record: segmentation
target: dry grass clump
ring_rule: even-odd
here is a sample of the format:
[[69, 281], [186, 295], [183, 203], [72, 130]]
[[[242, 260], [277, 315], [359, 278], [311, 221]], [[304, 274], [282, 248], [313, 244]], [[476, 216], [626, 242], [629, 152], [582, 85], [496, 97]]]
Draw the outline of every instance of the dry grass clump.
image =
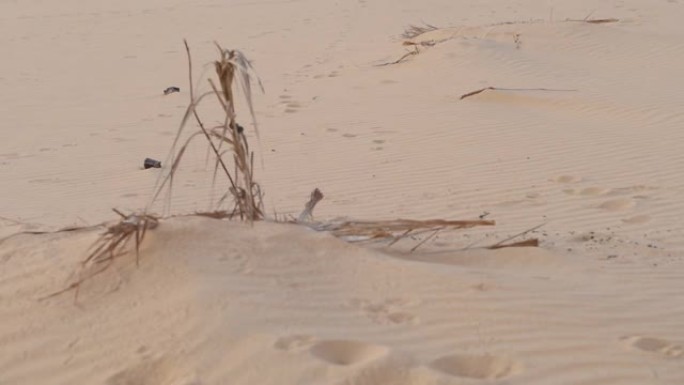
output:
[[[78, 278], [65, 288], [46, 297], [51, 297], [73, 290], [77, 296], [82, 283], [107, 270], [117, 258], [129, 253], [133, 242], [137, 264], [139, 264], [140, 248], [148, 231], [159, 226], [161, 217], [150, 214], [150, 207], [164, 193], [170, 205], [171, 193], [174, 180], [190, 143], [198, 137], [204, 137], [215, 159], [214, 170], [214, 184], [218, 175], [223, 175], [227, 182], [224, 194], [218, 201], [216, 209], [190, 214], [217, 219], [238, 219], [251, 222], [265, 219], [262, 188], [254, 179], [254, 154], [251, 150], [243, 126], [237, 123], [236, 104], [236, 87], [241, 90], [251, 116], [257, 139], [259, 135], [252, 105], [252, 82], [255, 78], [261, 87], [249, 61], [240, 51], [224, 49], [218, 43], [219, 59], [213, 62], [217, 80], [208, 79], [211, 90], [195, 96], [193, 89], [192, 62], [189, 46], [185, 41], [189, 69], [190, 101], [174, 139], [168, 160], [169, 168], [161, 174], [148, 207], [141, 213], [126, 215], [114, 209], [120, 217], [119, 221], [107, 227], [93, 245], [88, 255], [81, 263]], [[319, 231], [326, 231], [347, 241], [377, 239], [387, 239], [394, 243], [410, 235], [430, 234], [414, 247], [412, 251], [443, 230], [463, 229], [478, 226], [492, 226], [496, 222], [487, 220], [455, 221], [439, 219], [427, 220], [406, 220], [356, 221], [352, 220], [313, 222], [313, 209], [324, 198], [320, 190], [315, 189], [298, 219], [290, 221], [308, 226]], [[197, 111], [198, 106], [207, 96], [216, 98], [223, 114], [223, 123], [213, 127], [207, 127]], [[179, 146], [185, 128], [193, 119], [199, 131], [190, 134]], [[411, 27], [405, 35], [416, 35], [437, 28], [429, 25], [425, 27]], [[227, 200], [232, 200], [232, 208], [228, 210], [220, 208]], [[513, 246], [500, 244], [496, 247], [506, 247]]]
[[[401, 44], [404, 46], [410, 46], [414, 48], [407, 52], [397, 59], [392, 61], [381, 63], [376, 66], [385, 66], [398, 64], [406, 61], [417, 55], [421, 52], [421, 48], [425, 48], [432, 47], [442, 42], [451, 39], [449, 38], [438, 40], [430, 40], [418, 42], [412, 41], [421, 35], [438, 30], [441, 28], [428, 24], [422, 25], [411, 25], [407, 27], [401, 35], [406, 40]], [[565, 19], [564, 22], [580, 22], [588, 24], [601, 24], [616, 23], [621, 19], [613, 18], [590, 19], [591, 14], [583, 19]], [[531, 19], [533, 20], [507, 21], [484, 25], [481, 27], [494, 27], [508, 25], [518, 25], [544, 23], [544, 19]], [[521, 34], [513, 31], [512, 36], [516, 49], [521, 49], [522, 45]]]
[[401, 36], [406, 39], [412, 39], [422, 34], [439, 29], [438, 27], [428, 24], [424, 24], [423, 26], [411, 25], [407, 27]]
[[104, 233], [99, 237], [91, 247], [92, 250], [86, 258], [81, 262], [79, 271], [77, 273], [78, 278], [64, 289], [49, 295], [43, 298], [50, 298], [74, 289], [75, 300], [77, 299], [80, 287], [83, 283], [104, 272], [112, 265], [116, 258], [120, 257], [128, 253], [128, 245], [132, 239], [135, 243], [136, 265], [139, 265], [139, 255], [140, 247], [148, 230], [156, 228], [159, 224], [159, 220], [156, 216], [145, 214], [134, 214], [126, 215], [115, 209], [113, 210], [121, 217], [120, 221], [108, 227]]
[[[185, 43], [188, 60], [190, 91], [190, 103], [179, 128], [171, 150], [171, 168], [161, 181], [152, 199], [151, 204], [158, 198], [162, 191], [166, 191], [169, 202], [174, 178], [184, 154], [191, 141], [198, 136], [204, 136], [216, 160], [214, 174], [220, 170], [226, 178], [229, 184], [226, 192], [219, 201], [219, 206], [230, 196], [234, 203], [230, 216], [250, 221], [264, 219], [262, 189], [254, 179], [254, 154], [250, 149], [243, 127], [236, 122], [236, 99], [233, 87], [240, 87], [250, 112], [258, 139], [258, 130], [252, 104], [252, 78], [256, 79], [261, 88], [261, 83], [255, 75], [250, 62], [240, 51], [224, 49], [216, 43], [220, 57], [214, 63], [218, 84], [212, 79], [208, 80], [211, 90], [196, 97], [193, 90], [192, 61], [189, 46]], [[197, 112], [197, 106], [208, 95], [214, 95], [225, 115], [222, 124], [208, 129]], [[189, 137], [176, 152], [176, 147], [187, 123], [192, 116], [200, 130]], [[233, 171], [231, 171], [223, 157], [227, 153], [232, 154]], [[230, 148], [226, 151], [221, 151], [224, 145]]]
[[[212, 91], [195, 96], [193, 89], [192, 62], [189, 45], [185, 42], [189, 68], [190, 101], [174, 140], [170, 154], [171, 166], [166, 174], [162, 174], [148, 208], [140, 214], [125, 215], [114, 209], [121, 217], [120, 221], [108, 227], [92, 246], [93, 251], [82, 261], [78, 278], [64, 289], [47, 296], [51, 297], [72, 290], [77, 294], [82, 283], [107, 270], [116, 258], [127, 254], [131, 240], [135, 241], [136, 263], [139, 263], [139, 250], [148, 229], [152, 229], [158, 226], [160, 217], [148, 213], [150, 207], [164, 191], [170, 199], [174, 179], [188, 146], [195, 138], [204, 136], [216, 160], [214, 172], [221, 171], [228, 181], [227, 190], [219, 201], [220, 206], [228, 197], [233, 199], [233, 207], [231, 211], [219, 210], [195, 214], [215, 218], [238, 218], [242, 220], [252, 221], [264, 219], [262, 192], [259, 184], [254, 181], [254, 153], [250, 150], [244, 128], [236, 122], [236, 99], [233, 87], [240, 86], [256, 128], [251, 96], [253, 72], [250, 62], [240, 51], [224, 49], [216, 43], [220, 56], [214, 63], [218, 86], [214, 80], [208, 79]], [[211, 95], [215, 96], [225, 116], [222, 125], [207, 128], [197, 111], [197, 107], [204, 98]], [[176, 149], [184, 130], [190, 118], [194, 118], [199, 130], [188, 137], [180, 148]], [[227, 154], [232, 155], [232, 172], [223, 157]], [[223, 151], [222, 146], [228, 146], [228, 150]]]

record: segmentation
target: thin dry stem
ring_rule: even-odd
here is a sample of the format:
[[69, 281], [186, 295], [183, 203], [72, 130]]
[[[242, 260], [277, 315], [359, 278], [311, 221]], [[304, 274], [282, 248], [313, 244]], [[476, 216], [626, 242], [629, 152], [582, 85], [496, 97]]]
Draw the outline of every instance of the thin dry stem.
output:
[[[220, 169], [229, 181], [227, 192], [219, 201], [219, 205], [230, 195], [236, 204], [233, 212], [242, 219], [251, 221], [263, 219], [263, 202], [261, 189], [254, 179], [254, 154], [250, 151], [248, 142], [242, 128], [236, 121], [234, 86], [241, 85], [258, 136], [256, 121], [254, 116], [251, 97], [251, 81], [253, 69], [242, 53], [236, 50], [226, 50], [216, 43], [220, 53], [219, 59], [213, 63], [218, 80], [218, 86], [209, 78], [209, 84], [212, 90], [195, 97], [192, 70], [192, 59], [188, 42], [184, 41], [188, 63], [188, 77], [190, 84], [190, 103], [172, 146], [171, 167], [169, 171], [159, 184], [151, 202], [154, 202], [163, 190], [167, 189], [169, 199], [175, 176], [186, 149], [190, 142], [198, 133], [193, 134], [176, 153], [175, 149], [184, 127], [191, 115], [199, 128], [199, 132], [206, 140], [216, 160], [212, 182], [212, 195], [214, 188], [216, 173]], [[224, 124], [208, 129], [196, 109], [200, 100], [210, 94], [215, 95], [225, 114]], [[224, 143], [229, 146], [235, 170], [232, 172], [223, 157], [224, 152], [221, 148]]]
[[407, 60], [411, 57], [416, 55], [420, 53], [420, 49], [419, 49], [418, 45], [414, 45], [414, 50], [408, 52], [402, 56], [398, 59], [394, 61], [379, 64], [376, 66], [385, 66], [398, 64], [402, 62]]
[[411, 25], [406, 28], [401, 37], [408, 39], [412, 39], [422, 34], [431, 31], [439, 29], [432, 25], [426, 24], [422, 26]]
[[139, 265], [140, 257], [140, 248], [148, 229], [152, 229], [157, 227], [160, 219], [155, 216], [147, 214], [136, 214], [126, 215], [115, 209], [112, 210], [122, 217], [120, 221], [108, 227], [106, 231], [97, 239], [91, 247], [91, 252], [81, 263], [80, 271], [78, 273], [78, 278], [65, 288], [42, 298], [46, 299], [74, 290], [75, 294], [74, 300], [77, 300], [79, 289], [83, 283], [102, 273], [112, 266], [115, 259], [128, 253], [126, 247], [132, 237], [135, 241], [136, 264]]
[[488, 87], [469, 92], [465, 94], [461, 95], [460, 99], [462, 100], [469, 97], [477, 95], [483, 92], [488, 90], [503, 91], [531, 91], [554, 92], [574, 92], [578, 90], [574, 89], [560, 89], [538, 88], [510, 88]]

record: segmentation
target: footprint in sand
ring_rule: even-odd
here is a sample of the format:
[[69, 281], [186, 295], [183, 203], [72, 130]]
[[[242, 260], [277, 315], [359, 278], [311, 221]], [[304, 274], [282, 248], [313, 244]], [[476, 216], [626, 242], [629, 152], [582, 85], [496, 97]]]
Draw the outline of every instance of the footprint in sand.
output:
[[370, 344], [359, 341], [347, 340], [326, 340], [315, 344], [309, 351], [315, 357], [327, 363], [340, 366], [348, 366], [355, 365], [372, 361], [384, 356], [389, 352], [388, 348], [383, 346]]
[[633, 199], [627, 198], [619, 198], [615, 199], [608, 200], [599, 205], [598, 207], [605, 210], [614, 212], [619, 211], [627, 210], [633, 208], [636, 204]]
[[295, 351], [303, 349], [310, 348], [316, 341], [315, 337], [307, 335], [293, 335], [280, 338], [274, 343], [274, 348], [285, 351]]
[[643, 224], [649, 222], [651, 218], [649, 215], [637, 215], [632, 217], [628, 218], [622, 220], [623, 223], [628, 224]]
[[466, 378], [487, 380], [504, 378], [521, 373], [524, 369], [522, 364], [509, 358], [502, 356], [495, 356], [487, 354], [481, 355], [455, 354], [439, 358], [430, 364], [431, 368], [440, 372], [453, 376]]
[[609, 188], [597, 187], [589, 187], [583, 189], [579, 191], [579, 194], [585, 196], [600, 196], [608, 194], [613, 190]]
[[587, 197], [593, 197], [606, 195], [611, 193], [613, 190], [609, 188], [597, 187], [588, 187], [581, 189], [567, 189], [563, 190], [566, 194], [571, 195], [579, 195]]
[[284, 112], [287, 113], [294, 113], [299, 111], [302, 107], [302, 106], [300, 103], [296, 102], [289, 102], [285, 105], [285, 109]]
[[284, 106], [284, 112], [287, 113], [295, 113], [297, 112], [303, 107], [302, 104], [292, 99], [291, 95], [285, 94], [283, 94], [279, 96], [280, 101], [279, 103]]
[[577, 176], [567, 175], [563, 175], [550, 179], [553, 181], [559, 183], [567, 184], [576, 183], [582, 181], [582, 178]]
[[405, 307], [415, 306], [417, 304], [408, 300], [399, 298], [394, 298], [376, 302], [372, 302], [367, 300], [359, 299], [352, 300], [349, 304], [353, 307], [363, 311], [366, 316], [374, 322], [380, 324], [418, 324], [420, 321], [418, 316], [409, 312], [403, 311]]
[[398, 82], [398, 81], [391, 79], [383, 79], [385, 80], [381, 80], [380, 83], [381, 84], [387, 85], [388, 84], [397, 84]]
[[666, 357], [675, 358], [684, 357], [684, 347], [666, 340], [652, 337], [634, 336], [626, 336], [621, 338], [622, 341], [632, 348], [646, 352], [658, 354]]

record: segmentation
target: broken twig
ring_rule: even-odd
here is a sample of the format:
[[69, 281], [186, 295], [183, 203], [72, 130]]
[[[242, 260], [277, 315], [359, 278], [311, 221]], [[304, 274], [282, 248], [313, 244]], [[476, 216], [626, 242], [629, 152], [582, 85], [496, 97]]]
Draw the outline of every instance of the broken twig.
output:
[[310, 200], [306, 203], [305, 208], [301, 213], [297, 221], [298, 222], [305, 222], [313, 219], [313, 211], [317, 203], [322, 200], [324, 196], [321, 191], [317, 187], [311, 192]]
[[398, 59], [392, 62], [388, 62], [376, 65], [379, 66], [384, 66], [398, 64], [406, 60], [410, 57], [418, 54], [420, 51], [417, 45], [414, 45], [414, 50], [408, 52]]
[[488, 249], [496, 249], [514, 247], [538, 247], [539, 245], [539, 240], [535, 238], [534, 238], [507, 244], [499, 244], [488, 247]]
[[[494, 249], [504, 247], [511, 247], [511, 245], [505, 246], [501, 246], [503, 245], [507, 242], [518, 237], [523, 236], [528, 233], [538, 229], [547, 224], [543, 223], [524, 231], [509, 237], [493, 245], [488, 247], [490, 249]], [[526, 241], [521, 241], [524, 242]]]

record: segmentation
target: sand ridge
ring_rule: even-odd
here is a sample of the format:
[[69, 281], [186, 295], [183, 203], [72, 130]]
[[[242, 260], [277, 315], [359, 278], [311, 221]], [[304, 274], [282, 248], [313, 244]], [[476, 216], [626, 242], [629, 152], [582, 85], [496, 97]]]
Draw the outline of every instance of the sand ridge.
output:
[[[373, 383], [438, 384], [468, 380], [505, 379], [511, 383], [565, 383], [591, 380], [606, 384], [653, 379], [650, 367], [672, 384], [681, 378], [682, 337], [679, 325], [683, 310], [669, 305], [681, 286], [669, 271], [642, 267], [638, 276], [615, 267], [616, 261], [592, 261], [540, 264], [540, 258], [555, 258], [549, 251], [534, 258], [525, 257], [532, 249], [482, 251], [481, 262], [458, 263], [458, 254], [451, 256], [453, 262], [421, 252], [408, 259], [361, 247], [294, 225], [259, 223], [250, 225], [199, 218], [178, 218], [163, 222], [146, 243], [140, 267], [136, 268], [134, 258], [121, 259], [114, 268], [81, 288], [77, 305], [70, 294], [35, 301], [67, 283], [79, 253], [73, 253], [70, 261], [53, 259], [53, 250], [76, 250], [98, 235], [94, 230], [72, 235], [19, 236], [4, 244], [3, 265], [3, 286], [3, 334], [2, 374], [6, 383], [65, 383], [69, 381], [113, 384], [156, 383], [216, 383], [291, 382]], [[500, 268], [491, 260], [518, 259], [524, 268]], [[42, 246], [21, 247], [37, 236]]]

